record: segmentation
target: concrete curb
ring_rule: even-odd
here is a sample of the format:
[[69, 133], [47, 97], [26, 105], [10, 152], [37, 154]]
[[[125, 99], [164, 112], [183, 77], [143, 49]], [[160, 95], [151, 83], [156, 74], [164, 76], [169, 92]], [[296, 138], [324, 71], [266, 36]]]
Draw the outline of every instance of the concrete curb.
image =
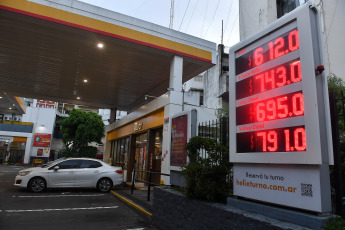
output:
[[132, 201], [128, 199], [127, 199], [124, 197], [115, 192], [116, 191], [111, 190], [112, 195], [113, 195], [122, 201], [126, 203], [139, 211], [144, 214], [150, 217], [152, 217], [152, 213], [149, 212], [140, 206], [136, 204]]

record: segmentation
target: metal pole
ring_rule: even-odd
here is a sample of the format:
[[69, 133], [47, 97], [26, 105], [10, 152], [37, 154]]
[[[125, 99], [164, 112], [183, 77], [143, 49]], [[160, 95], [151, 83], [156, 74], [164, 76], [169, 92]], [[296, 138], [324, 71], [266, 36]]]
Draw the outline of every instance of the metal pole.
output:
[[150, 201], [150, 194], [151, 180], [151, 170], [149, 171], [148, 186], [148, 190], [147, 201]]
[[133, 194], [134, 188], [135, 179], [136, 169], [134, 169], [132, 173], [132, 181], [131, 190], [131, 194]]
[[337, 112], [336, 97], [335, 95], [332, 91], [329, 95], [330, 107], [331, 120], [332, 130], [333, 143], [334, 163], [334, 174], [335, 180], [334, 184], [336, 195], [336, 214], [341, 216], [343, 217], [345, 216], [343, 208], [343, 203], [342, 198], [344, 195], [342, 172], [341, 163], [342, 163], [340, 145], [339, 131], [338, 122]]

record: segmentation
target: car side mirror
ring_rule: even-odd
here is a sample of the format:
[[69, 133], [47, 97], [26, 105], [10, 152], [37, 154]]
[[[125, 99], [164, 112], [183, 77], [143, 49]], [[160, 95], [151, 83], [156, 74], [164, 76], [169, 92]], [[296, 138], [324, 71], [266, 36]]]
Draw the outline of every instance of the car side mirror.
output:
[[59, 166], [55, 166], [54, 169], [55, 171], [59, 170]]

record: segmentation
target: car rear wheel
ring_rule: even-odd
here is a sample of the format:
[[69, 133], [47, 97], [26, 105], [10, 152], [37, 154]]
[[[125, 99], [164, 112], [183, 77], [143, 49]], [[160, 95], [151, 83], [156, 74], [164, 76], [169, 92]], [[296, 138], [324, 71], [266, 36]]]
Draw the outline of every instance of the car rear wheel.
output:
[[43, 178], [39, 177], [34, 177], [36, 178], [32, 178], [29, 182], [28, 185], [28, 189], [32, 192], [36, 193], [43, 192], [46, 188], [46, 182]]
[[107, 178], [102, 178], [98, 181], [97, 185], [97, 189], [101, 192], [109, 192], [111, 189], [113, 185], [111, 180]]

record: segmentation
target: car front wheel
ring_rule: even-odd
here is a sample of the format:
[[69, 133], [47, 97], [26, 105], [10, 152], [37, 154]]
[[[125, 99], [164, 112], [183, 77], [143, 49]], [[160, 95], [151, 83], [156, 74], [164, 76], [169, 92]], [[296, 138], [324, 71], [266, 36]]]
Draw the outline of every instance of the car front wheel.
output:
[[103, 178], [99, 180], [97, 184], [97, 189], [101, 192], [109, 192], [111, 189], [113, 185], [112, 186], [112, 181], [110, 179], [106, 178]]
[[29, 182], [28, 185], [28, 189], [32, 192], [38, 193], [44, 191], [46, 188], [46, 182], [43, 178], [39, 177], [34, 177], [36, 178], [32, 178]]

